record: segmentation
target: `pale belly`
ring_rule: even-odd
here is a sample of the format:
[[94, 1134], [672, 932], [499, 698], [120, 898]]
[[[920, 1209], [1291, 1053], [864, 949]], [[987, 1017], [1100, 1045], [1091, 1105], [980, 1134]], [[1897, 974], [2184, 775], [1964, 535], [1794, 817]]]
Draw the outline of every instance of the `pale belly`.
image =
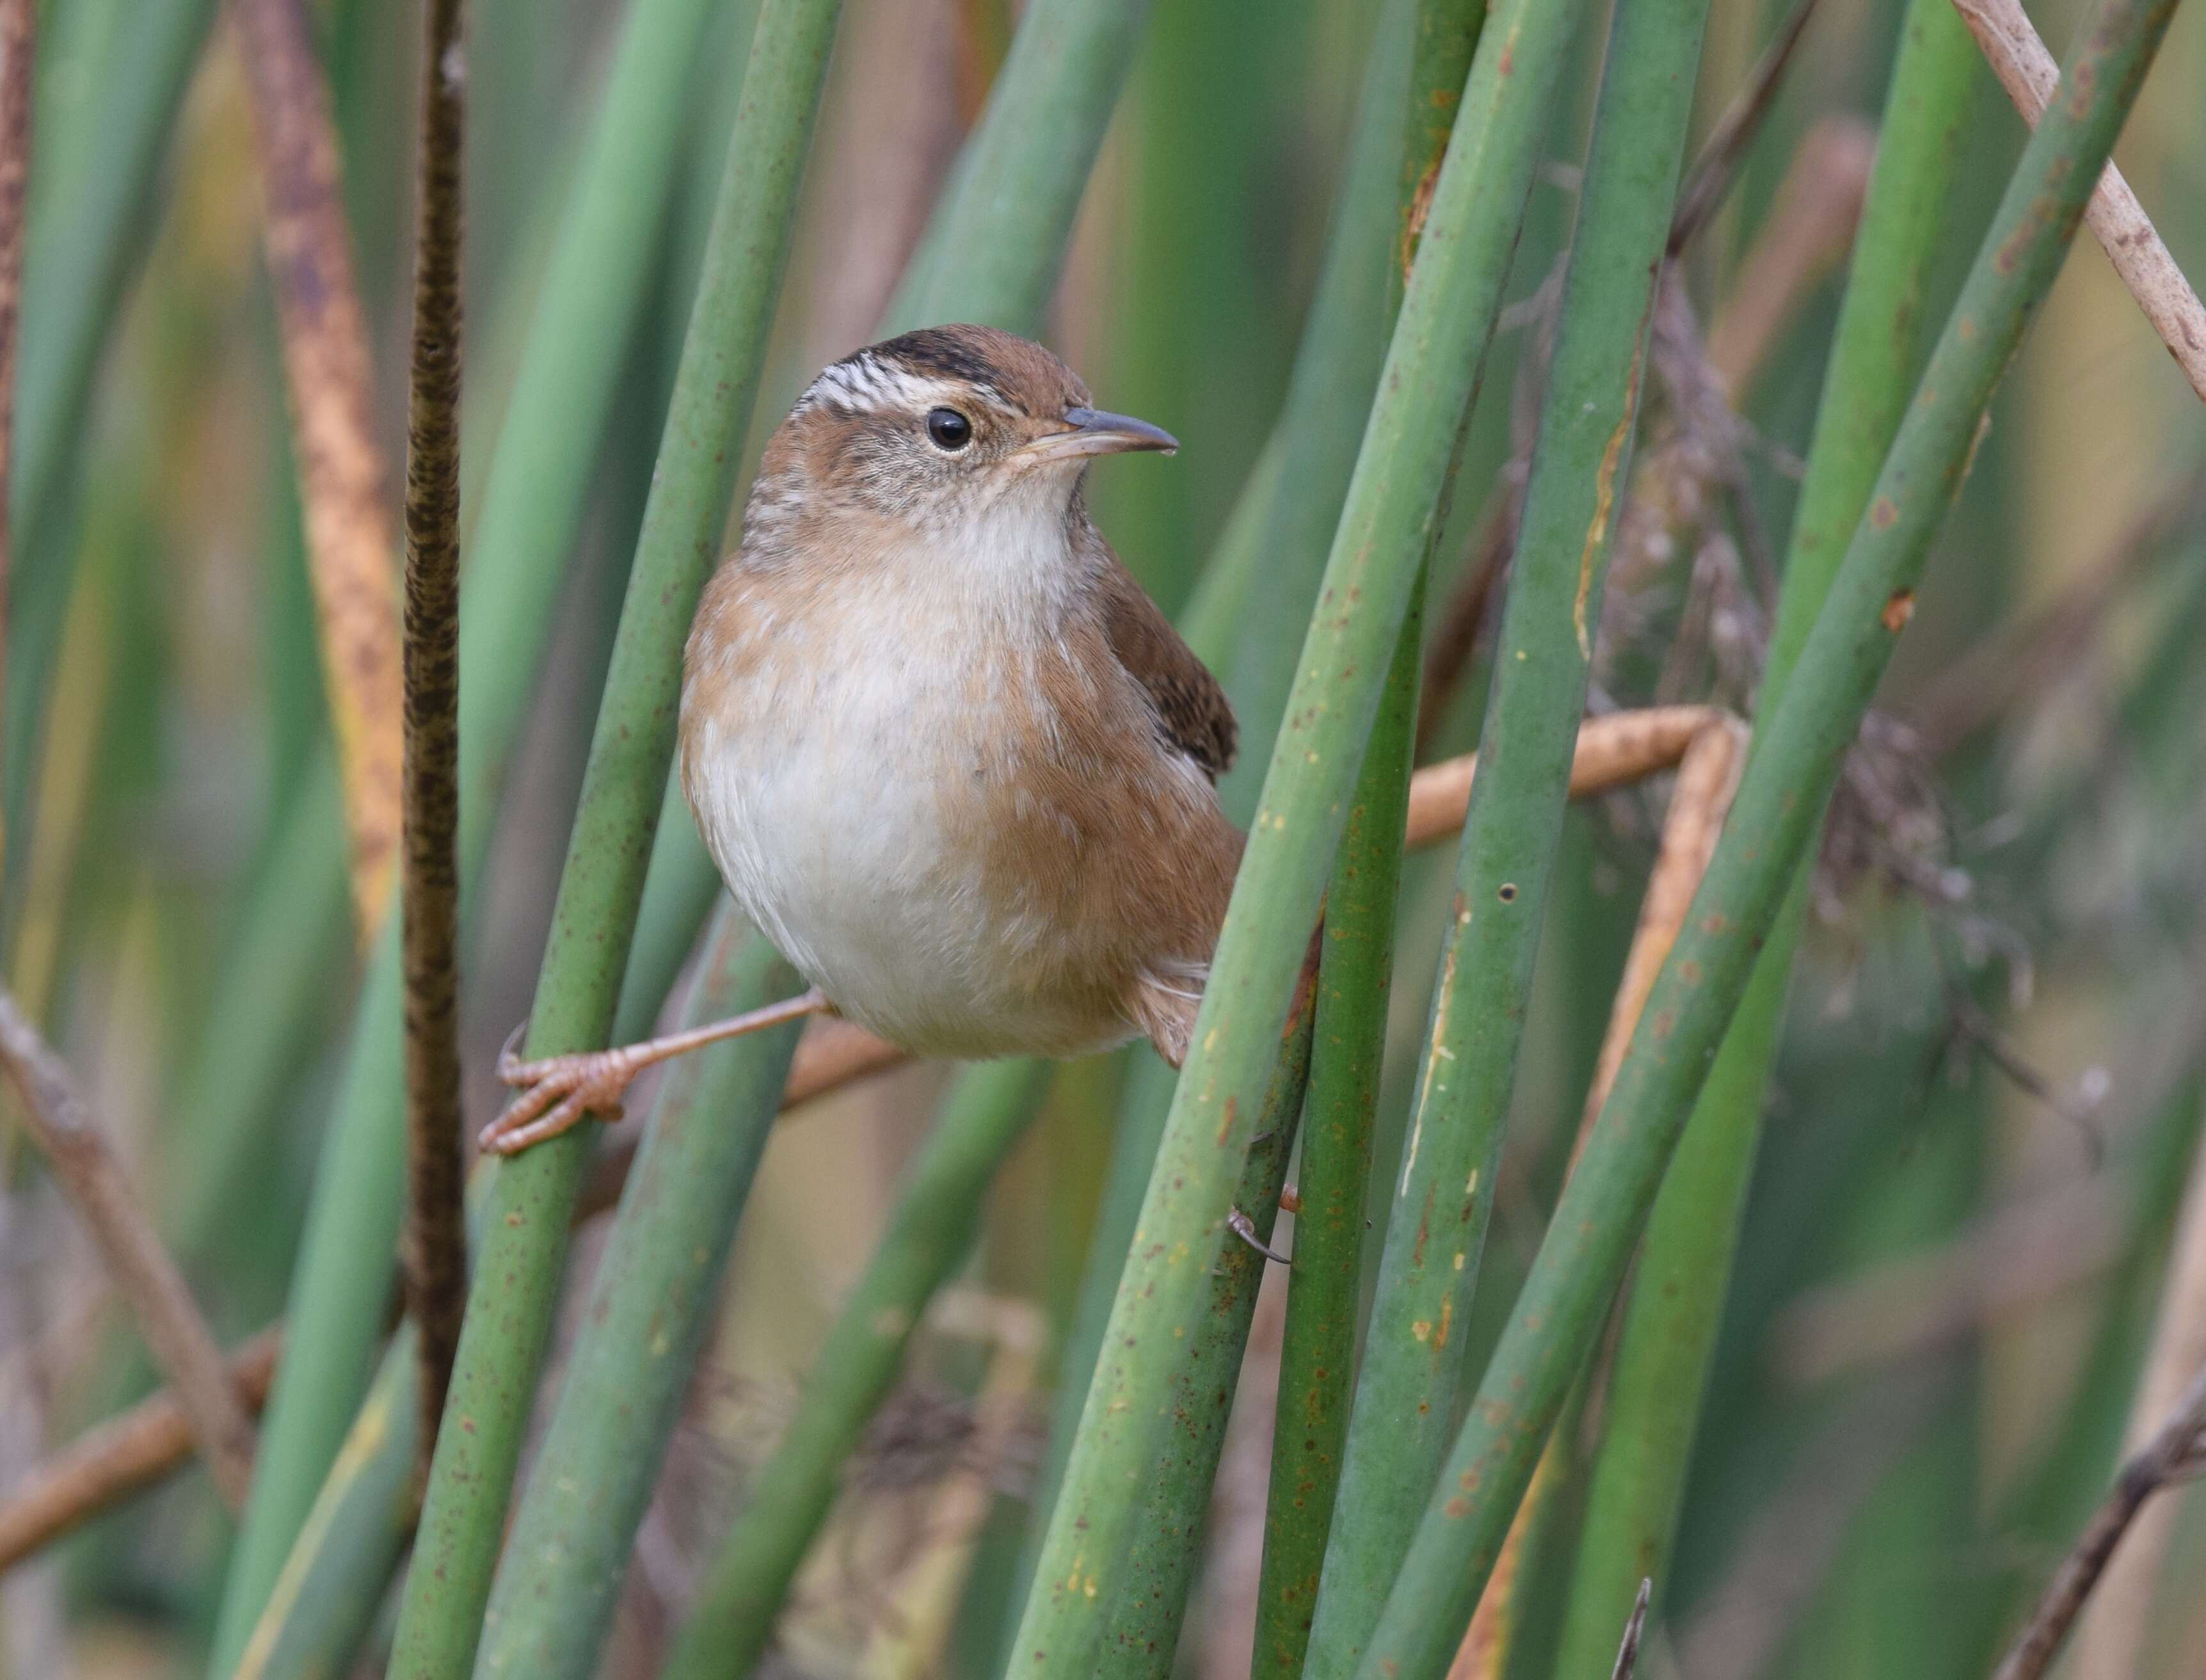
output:
[[[915, 660], [902, 666], [811, 661], [795, 672], [785, 663], [728, 687], [710, 712], [685, 724], [685, 780], [704, 837], [733, 897], [759, 927], [846, 1016], [915, 1053], [971, 1057], [1018, 1054], [1071, 1055], [1107, 1047], [1135, 1035], [1113, 993], [1098, 987], [1092, 965], [1066, 960], [1064, 933], [1046, 906], [971, 843], [975, 811], [993, 771], [970, 743], [986, 739], [994, 706], [1020, 703], [1017, 672], [962, 670]], [[1078, 848], [1069, 840], [1060, 867], [1079, 868]]]

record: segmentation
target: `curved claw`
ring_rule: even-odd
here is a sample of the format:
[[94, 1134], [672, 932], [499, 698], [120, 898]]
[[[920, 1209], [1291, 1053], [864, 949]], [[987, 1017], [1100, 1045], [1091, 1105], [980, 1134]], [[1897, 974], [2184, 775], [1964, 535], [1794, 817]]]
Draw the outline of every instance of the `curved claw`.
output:
[[510, 1032], [502, 1044], [497, 1063], [497, 1075], [501, 1082], [512, 1087], [534, 1082], [522, 1075], [526, 1065], [518, 1058], [518, 1048], [530, 1022], [525, 1016]]
[[1226, 1223], [1229, 1229], [1256, 1253], [1276, 1263], [1291, 1266], [1291, 1258], [1270, 1248], [1260, 1240], [1249, 1216], [1236, 1207], [1230, 1211]]

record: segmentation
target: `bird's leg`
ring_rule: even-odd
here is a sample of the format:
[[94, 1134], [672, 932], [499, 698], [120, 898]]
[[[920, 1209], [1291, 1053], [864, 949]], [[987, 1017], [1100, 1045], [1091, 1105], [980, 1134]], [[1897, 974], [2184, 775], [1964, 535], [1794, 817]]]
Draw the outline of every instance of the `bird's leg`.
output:
[[479, 1135], [484, 1151], [510, 1155], [569, 1129], [591, 1112], [610, 1120], [622, 1116], [621, 1099], [629, 1084], [646, 1068], [708, 1045], [791, 1022], [810, 1015], [832, 1012], [833, 1006], [816, 986], [796, 997], [712, 1023], [628, 1046], [528, 1061], [519, 1060], [510, 1044], [498, 1060], [498, 1078], [521, 1093]]

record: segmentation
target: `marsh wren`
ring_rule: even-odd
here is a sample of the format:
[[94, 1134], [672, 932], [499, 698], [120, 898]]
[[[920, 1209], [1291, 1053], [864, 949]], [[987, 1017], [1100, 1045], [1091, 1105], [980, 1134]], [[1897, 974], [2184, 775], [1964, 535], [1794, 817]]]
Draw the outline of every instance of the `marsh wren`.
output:
[[956, 325], [906, 334], [836, 361], [814, 381], [768, 442], [746, 508], [742, 543], [708, 582], [687, 644], [680, 724], [681, 782], [719, 873], [741, 909], [812, 985], [800, 998], [690, 1032], [606, 1051], [501, 1065], [501, 1077], [527, 1089], [483, 1135], [486, 1147], [509, 1153], [567, 1129], [588, 1112], [617, 1113], [624, 1087], [645, 1066], [695, 1046], [815, 1013], [839, 1014], [913, 1054], [970, 1058], [1078, 1056], [1145, 1036], [1176, 1066], [1183, 1055], [1243, 843], [1213, 789], [1235, 755], [1236, 723], [1222, 688], [1123, 565], [1089, 515], [1083, 479], [1094, 456], [1178, 447], [1154, 425], [1094, 408], [1082, 381], [1042, 346], [993, 328]]

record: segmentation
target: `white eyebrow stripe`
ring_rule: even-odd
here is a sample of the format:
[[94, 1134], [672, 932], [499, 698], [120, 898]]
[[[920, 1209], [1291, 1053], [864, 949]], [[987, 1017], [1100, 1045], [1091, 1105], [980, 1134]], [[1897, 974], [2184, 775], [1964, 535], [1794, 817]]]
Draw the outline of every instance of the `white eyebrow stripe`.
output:
[[796, 404], [792, 413], [826, 405], [860, 409], [892, 409], [913, 411], [969, 401], [976, 395], [999, 408], [1009, 410], [999, 393], [990, 387], [922, 376], [878, 357], [868, 349], [825, 368]]

